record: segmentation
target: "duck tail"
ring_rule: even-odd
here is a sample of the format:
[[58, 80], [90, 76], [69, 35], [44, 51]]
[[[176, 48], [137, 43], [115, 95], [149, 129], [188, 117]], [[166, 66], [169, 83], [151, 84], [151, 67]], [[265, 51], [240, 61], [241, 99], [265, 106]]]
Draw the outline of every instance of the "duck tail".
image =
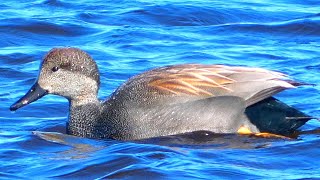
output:
[[315, 84], [309, 83], [297, 81], [292, 80], [288, 79], [289, 80], [285, 80], [286, 82], [296, 87], [303, 86], [313, 86], [313, 87], [317, 85]]
[[247, 108], [245, 113], [253, 124], [262, 132], [268, 132], [276, 134], [285, 135], [289, 135], [295, 132], [298, 128], [302, 126], [308, 121], [312, 119], [316, 119], [320, 120], [319, 118], [315, 118], [304, 113], [272, 97], [271, 97], [252, 105]]
[[307, 120], [314, 119], [320, 121], [320, 118], [318, 118], [310, 116], [306, 116], [304, 117], [286, 117], [287, 120]]

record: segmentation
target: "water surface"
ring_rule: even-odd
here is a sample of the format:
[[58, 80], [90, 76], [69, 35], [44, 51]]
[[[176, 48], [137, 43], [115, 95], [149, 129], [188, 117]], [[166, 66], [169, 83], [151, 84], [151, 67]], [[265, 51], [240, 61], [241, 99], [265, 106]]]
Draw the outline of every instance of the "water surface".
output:
[[[287, 73], [296, 80], [317, 85], [320, 81], [320, 1], [313, 0], [303, 1], [290, 0], [265, 1], [251, 0], [244, 2], [239, 0], [221, 1], [187, 0], [130, 1], [126, 0], [108, 1], [85, 1], [42, 0], [34, 1], [8, 0], [0, 2], [0, 122], [0, 175], [1, 179], [52, 178], [92, 179], [97, 178], [140, 179], [144, 178], [165, 179], [189, 178], [210, 179], [218, 178], [249, 179], [280, 179], [320, 178], [320, 144], [319, 121], [313, 119], [300, 129], [305, 133], [292, 140], [254, 138], [234, 135], [219, 135], [208, 133], [194, 133], [184, 136], [173, 136], [135, 142], [126, 142], [111, 140], [94, 140], [64, 135], [67, 117], [68, 102], [60, 97], [50, 95], [14, 113], [9, 112], [9, 106], [28, 91], [37, 76], [39, 64], [45, 53], [53, 47], [71, 46], [78, 47], [90, 53], [97, 62], [101, 73], [102, 84], [99, 96], [104, 99], [129, 77], [145, 70], [165, 65], [185, 63], [220, 64], [255, 66]], [[319, 101], [320, 103], [319, 86], [306, 86], [278, 94], [278, 98], [312, 116], [320, 117]]]

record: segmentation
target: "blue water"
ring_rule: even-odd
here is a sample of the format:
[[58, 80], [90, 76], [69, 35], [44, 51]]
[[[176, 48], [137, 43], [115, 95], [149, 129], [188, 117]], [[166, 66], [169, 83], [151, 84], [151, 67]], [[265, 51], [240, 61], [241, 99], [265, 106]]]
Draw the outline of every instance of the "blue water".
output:
[[[320, 83], [320, 1], [316, 0], [299, 1], [295, 0], [250, 0], [246, 1], [234, 0], [225, 1], [187, 0], [173, 0], [139, 1], [124, 0], [106, 1], [22, 0], [0, 1], [0, 179], [68, 178], [75, 179], [113, 178], [118, 179], [184, 179], [188, 178], [211, 179], [219, 178], [236, 179], [283, 179], [320, 178], [320, 121], [312, 120], [301, 128], [302, 134], [296, 139], [287, 140], [279, 139], [265, 139], [233, 135], [195, 134], [158, 138], [134, 142], [126, 142], [111, 140], [95, 140], [64, 135], [69, 103], [61, 97], [50, 95], [13, 113], [9, 112], [9, 106], [28, 91], [37, 76], [39, 64], [45, 53], [53, 47], [70, 46], [78, 47], [90, 53], [97, 62], [101, 73], [102, 84], [99, 94], [102, 100], [128, 78], [147, 69], [172, 64], [188, 63], [227, 64], [254, 66], [287, 73], [296, 80], [317, 85]], [[278, 94], [278, 98], [312, 116], [320, 117], [320, 86], [306, 86]]]

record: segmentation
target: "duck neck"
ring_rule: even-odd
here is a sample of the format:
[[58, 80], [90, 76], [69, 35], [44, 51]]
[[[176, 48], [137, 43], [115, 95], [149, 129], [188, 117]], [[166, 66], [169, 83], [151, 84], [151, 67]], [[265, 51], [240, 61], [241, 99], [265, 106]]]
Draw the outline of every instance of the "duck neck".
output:
[[99, 100], [98, 99], [96, 94], [90, 94], [92, 93], [84, 95], [83, 95], [75, 97], [76, 98], [72, 98], [68, 101], [70, 102], [70, 107], [74, 107], [81, 106], [89, 104], [100, 104]]
[[98, 122], [101, 115], [102, 110], [102, 106], [96, 96], [91, 96], [93, 97], [87, 97], [85, 98], [83, 97], [75, 99], [71, 99], [69, 100], [70, 106], [70, 110], [69, 119], [67, 125], [67, 133], [73, 135], [83, 137], [94, 138], [98, 138], [98, 134], [100, 130], [99, 124]]

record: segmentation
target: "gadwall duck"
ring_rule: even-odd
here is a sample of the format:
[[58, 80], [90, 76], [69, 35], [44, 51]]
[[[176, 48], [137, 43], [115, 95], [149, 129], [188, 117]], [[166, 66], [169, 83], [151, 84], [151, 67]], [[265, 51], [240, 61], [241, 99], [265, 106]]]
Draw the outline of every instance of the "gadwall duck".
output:
[[107, 100], [100, 102], [97, 96], [100, 84], [100, 78], [98, 68], [93, 59], [85, 52], [77, 48], [67, 48], [55, 48], [49, 51], [40, 65], [40, 73], [37, 81], [25, 95], [10, 107], [12, 111], [16, 110], [48, 94], [53, 94], [65, 97], [69, 100], [70, 108], [69, 119], [67, 123], [67, 134], [91, 138], [110, 138], [122, 140], [129, 140], [140, 139], [184, 133], [195, 131], [211, 131], [215, 133], [234, 133], [260, 135], [289, 135], [312, 118], [270, 96], [286, 89], [294, 88], [302, 84], [291, 80], [284, 74], [259, 68], [219, 65], [186, 64], [161, 67], [133, 76], [112, 93]]

